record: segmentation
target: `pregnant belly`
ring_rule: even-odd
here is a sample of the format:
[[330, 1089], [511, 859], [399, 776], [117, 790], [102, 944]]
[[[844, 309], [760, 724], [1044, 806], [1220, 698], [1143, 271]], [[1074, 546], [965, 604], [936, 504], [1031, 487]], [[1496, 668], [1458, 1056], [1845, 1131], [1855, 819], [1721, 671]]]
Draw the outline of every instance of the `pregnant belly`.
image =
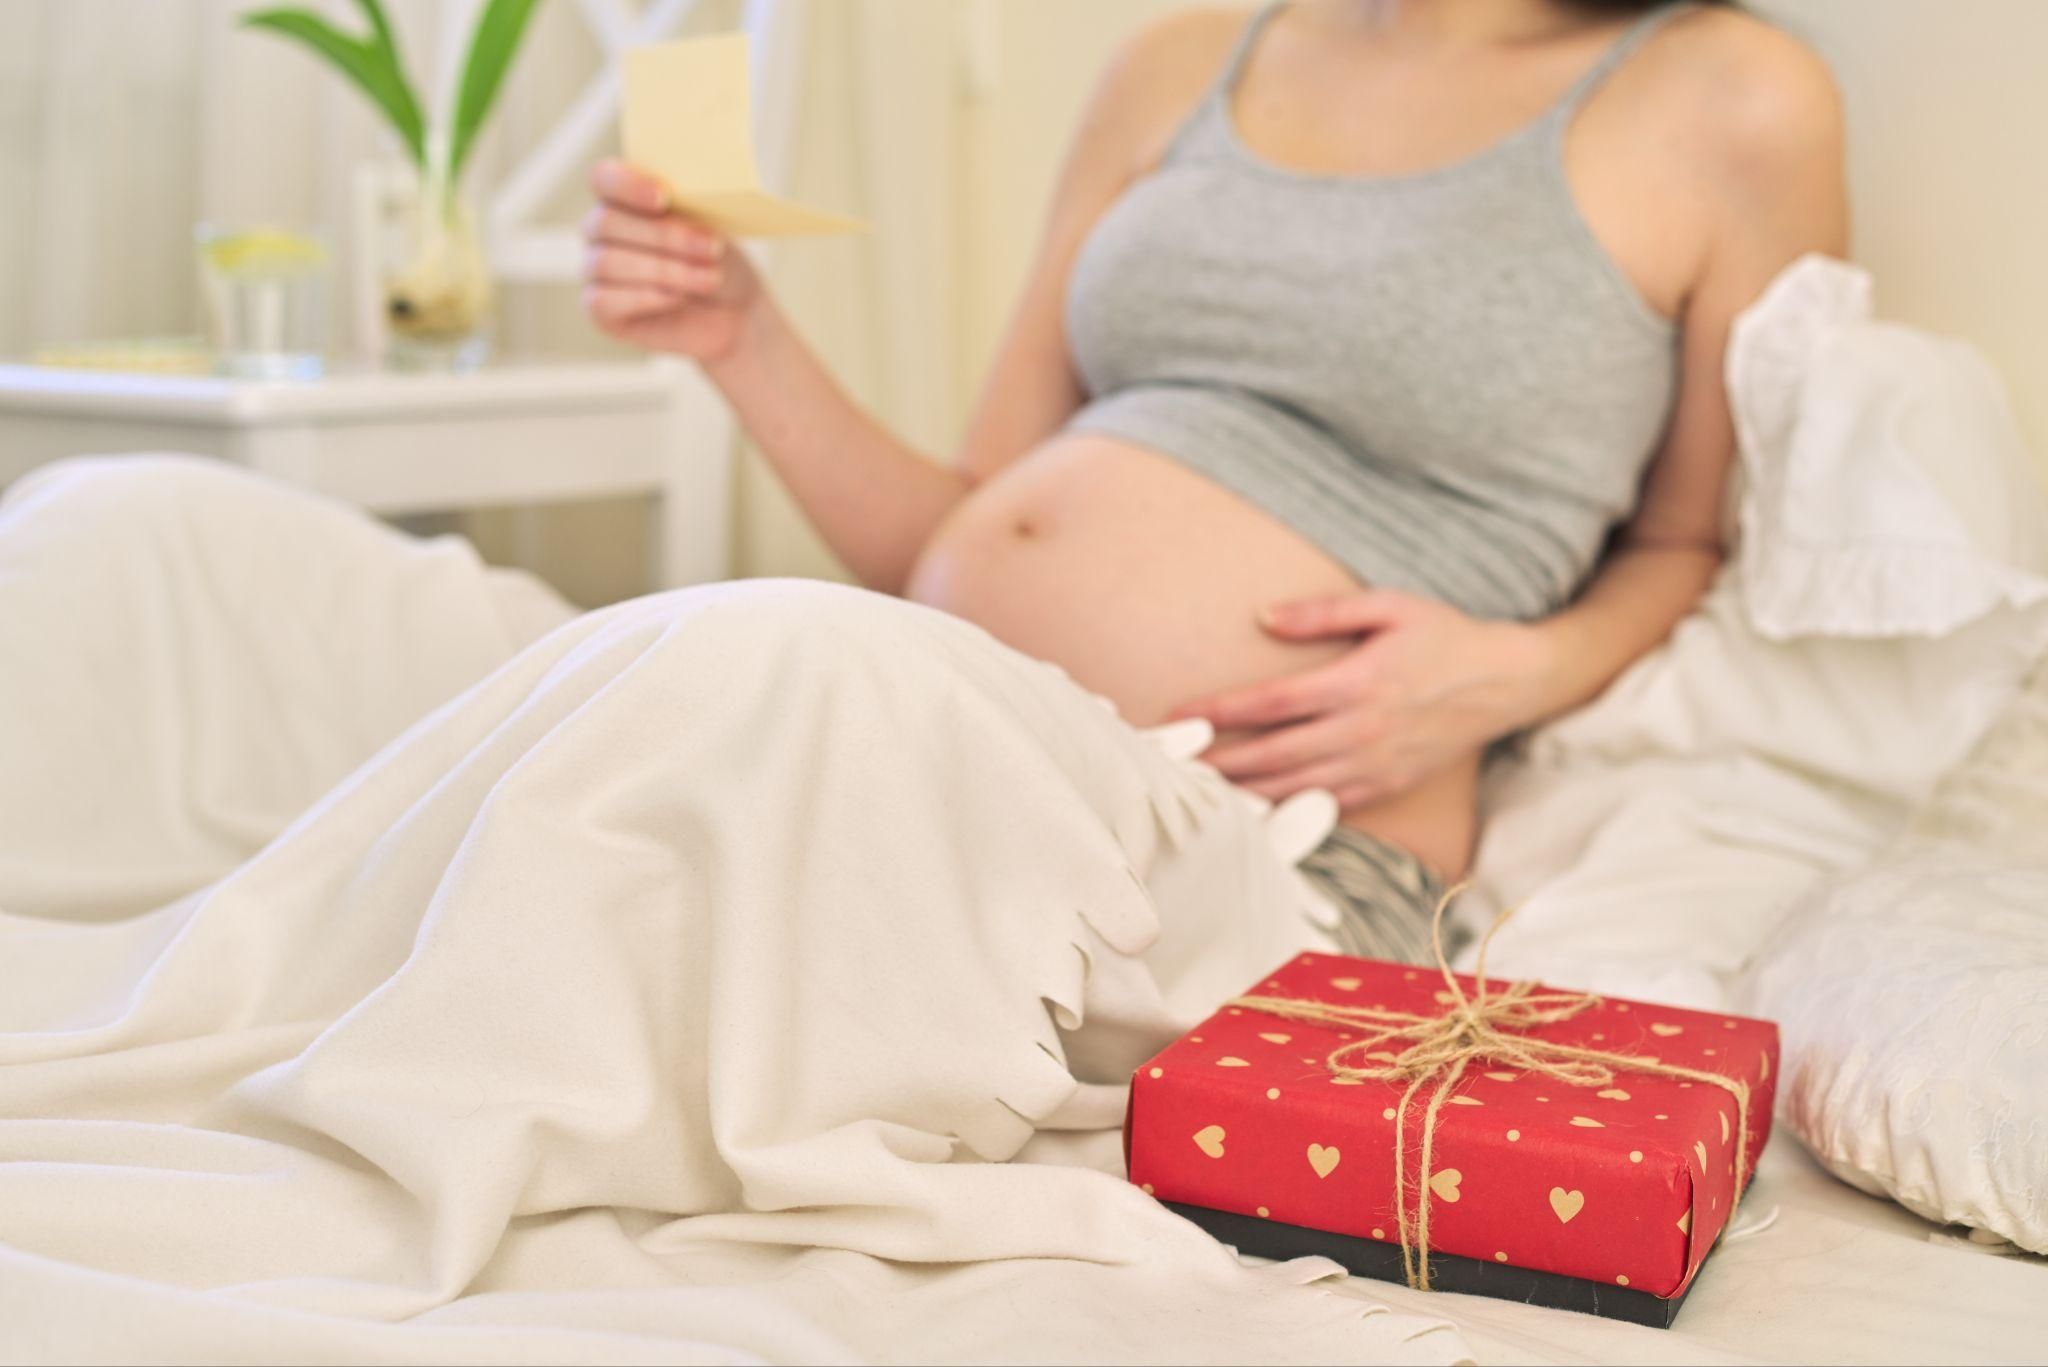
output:
[[[1352, 642], [1286, 643], [1269, 636], [1257, 625], [1258, 610], [1276, 601], [1353, 592], [1361, 585], [1341, 564], [1270, 515], [1164, 456], [1114, 439], [1078, 434], [1050, 441], [978, 488], [939, 527], [915, 567], [905, 596], [976, 622], [1018, 650], [1057, 663], [1085, 687], [1112, 700], [1133, 725], [1154, 725], [1179, 703], [1213, 692], [1297, 672], [1341, 655]], [[1461, 871], [1471, 843], [1475, 760], [1401, 797], [1345, 813], [1345, 821], [1402, 844], [1444, 873]]]

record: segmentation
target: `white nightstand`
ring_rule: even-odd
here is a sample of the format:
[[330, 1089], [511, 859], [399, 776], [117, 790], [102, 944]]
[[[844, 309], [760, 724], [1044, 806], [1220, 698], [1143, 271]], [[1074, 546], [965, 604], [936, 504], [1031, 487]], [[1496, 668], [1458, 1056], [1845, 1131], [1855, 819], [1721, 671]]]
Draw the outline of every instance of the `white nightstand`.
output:
[[73, 455], [173, 450], [223, 458], [389, 516], [651, 493], [661, 500], [653, 584], [670, 587], [725, 578], [730, 570], [733, 425], [722, 401], [694, 369], [665, 359], [630, 363], [507, 364], [467, 375], [343, 373], [312, 381], [283, 383], [0, 365], [0, 486], [43, 463]]

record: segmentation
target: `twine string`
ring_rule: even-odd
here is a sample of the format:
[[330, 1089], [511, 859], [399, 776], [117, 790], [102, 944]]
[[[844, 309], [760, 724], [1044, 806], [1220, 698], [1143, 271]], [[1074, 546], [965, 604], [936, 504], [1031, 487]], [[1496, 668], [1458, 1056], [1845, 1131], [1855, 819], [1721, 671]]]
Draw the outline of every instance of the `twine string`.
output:
[[[1429, 1235], [1432, 1163], [1440, 1113], [1473, 1062], [1484, 1060], [1579, 1087], [1611, 1085], [1617, 1069], [1699, 1082], [1722, 1088], [1734, 1098], [1737, 1110], [1736, 1184], [1728, 1220], [1732, 1224], [1748, 1171], [1749, 1087], [1739, 1079], [1646, 1057], [1555, 1042], [1527, 1033], [1573, 1019], [1600, 1002], [1595, 994], [1541, 989], [1532, 981], [1515, 981], [1495, 993], [1484, 973], [1492, 938], [1513, 918], [1514, 907], [1501, 912], [1482, 939], [1477, 954], [1474, 989], [1469, 995], [1451, 972], [1443, 941], [1445, 910], [1464, 885], [1449, 889], [1437, 904], [1432, 921], [1432, 946], [1445, 987], [1443, 1012], [1428, 1015], [1289, 997], [1247, 994], [1228, 1004], [1288, 1019], [1360, 1031], [1360, 1036], [1333, 1048], [1323, 1065], [1340, 1079], [1407, 1084], [1396, 1107], [1393, 1151], [1395, 1220], [1408, 1285], [1430, 1290]], [[1406, 1126], [1412, 1103], [1426, 1089], [1412, 1223], [1409, 1216]]]

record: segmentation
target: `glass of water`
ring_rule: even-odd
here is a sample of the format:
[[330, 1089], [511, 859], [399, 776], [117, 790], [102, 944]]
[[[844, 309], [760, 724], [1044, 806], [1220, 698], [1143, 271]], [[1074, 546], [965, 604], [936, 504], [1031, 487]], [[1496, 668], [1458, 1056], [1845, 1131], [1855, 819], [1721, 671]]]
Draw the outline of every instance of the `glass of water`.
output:
[[313, 236], [276, 228], [202, 225], [197, 233], [200, 274], [218, 372], [236, 377], [275, 380], [316, 378], [323, 372], [327, 343], [331, 258], [325, 244]]

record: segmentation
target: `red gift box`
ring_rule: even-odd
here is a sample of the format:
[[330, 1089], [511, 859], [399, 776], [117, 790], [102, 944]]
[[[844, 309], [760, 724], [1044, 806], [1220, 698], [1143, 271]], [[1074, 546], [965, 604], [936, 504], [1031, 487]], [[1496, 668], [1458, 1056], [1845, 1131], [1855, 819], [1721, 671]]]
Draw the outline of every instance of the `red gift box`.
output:
[[[1428, 1252], [1630, 1289], [1666, 1300], [1682, 1296], [1735, 1207], [1740, 1153], [1746, 1179], [1769, 1136], [1779, 1039], [1771, 1022], [1595, 997], [1567, 1019], [1528, 1028], [1527, 1039], [1720, 1077], [1746, 1090], [1746, 1104], [1717, 1082], [1614, 1066], [1611, 1082], [1584, 1086], [1484, 1058], [1469, 1063], [1439, 1107], [1431, 1141], [1427, 1239]], [[1410, 1082], [1342, 1076], [1327, 1065], [1330, 1055], [1370, 1030], [1278, 1016], [1248, 1005], [1228, 1005], [1136, 1070], [1126, 1131], [1129, 1179], [1168, 1203], [1387, 1244], [1402, 1242], [1396, 1215], [1396, 1111]], [[1252, 989], [1256, 996], [1437, 1018], [1458, 1005], [1440, 970], [1304, 953]], [[1423, 1121], [1441, 1073], [1417, 1087], [1402, 1118], [1409, 1241], [1415, 1243]], [[1245, 1251], [1260, 1251], [1257, 1225], [1237, 1221]], [[1302, 1244], [1275, 1237], [1273, 1250], [1302, 1251]], [[1487, 988], [1497, 999], [1511, 984], [1491, 978]], [[1374, 1057], [1391, 1062], [1401, 1043]], [[1476, 980], [1456, 977], [1469, 997]]]

